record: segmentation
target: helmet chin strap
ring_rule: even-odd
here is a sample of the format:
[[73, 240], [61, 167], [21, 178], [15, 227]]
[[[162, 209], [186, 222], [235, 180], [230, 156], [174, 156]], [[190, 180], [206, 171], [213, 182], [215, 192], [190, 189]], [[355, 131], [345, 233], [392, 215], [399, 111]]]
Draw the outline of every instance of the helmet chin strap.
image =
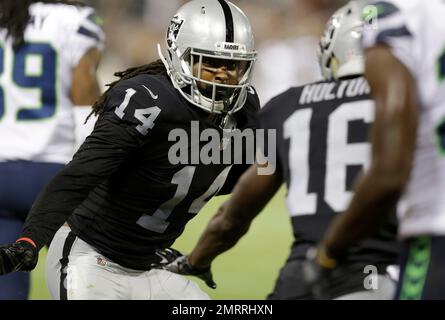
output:
[[[216, 92], [212, 92], [211, 98], [207, 96], [193, 83], [200, 80], [192, 76], [182, 74], [182, 73], [175, 70], [172, 60], [164, 55], [161, 45], [158, 42], [157, 47], [159, 57], [164, 65], [167, 73], [175, 89], [177, 89], [185, 99], [194, 105], [208, 112], [215, 113], [222, 115], [230, 114], [231, 115], [240, 109], [246, 100], [247, 94], [245, 85], [234, 88], [240, 91], [240, 93], [231, 97], [227, 97], [223, 94], [220, 100], [216, 101]], [[195, 91], [191, 91], [190, 95], [183, 91], [186, 87], [190, 86], [190, 90], [197, 90]], [[227, 92], [230, 93], [231, 88], [226, 88]], [[234, 104], [233, 110], [230, 109], [230, 105]], [[221, 92], [217, 93], [221, 96]]]
[[[229, 109], [230, 107], [230, 99], [226, 97], [224, 98], [223, 99], [224, 110], [231, 110]], [[228, 112], [229, 114], [229, 111]]]
[[225, 130], [232, 130], [236, 129], [237, 123], [235, 119], [231, 113], [228, 113], [220, 115], [216, 119], [221, 121], [218, 123], [214, 123], [217, 125], [222, 129]]
[[[210, 114], [208, 119], [220, 128], [224, 130], [232, 130], [236, 129], [237, 123], [234, 117], [233, 116], [233, 111], [231, 110], [229, 111], [225, 111], [218, 114], [212, 113], [214, 114]], [[230, 107], [230, 100], [226, 98], [226, 99], [222, 100], [225, 107], [226, 108]]]
[[223, 117], [222, 122], [220, 126], [223, 129], [229, 130], [233, 130], [236, 129], [237, 123], [234, 117], [233, 116], [233, 110], [230, 109], [230, 99], [226, 97], [223, 99], [224, 109], [227, 110], [222, 116]]

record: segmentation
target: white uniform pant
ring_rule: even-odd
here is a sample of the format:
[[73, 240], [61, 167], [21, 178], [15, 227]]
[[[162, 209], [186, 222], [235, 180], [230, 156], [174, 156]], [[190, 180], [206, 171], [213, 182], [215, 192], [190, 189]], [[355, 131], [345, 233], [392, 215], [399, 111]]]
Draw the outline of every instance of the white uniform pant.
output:
[[368, 290], [360, 291], [344, 295], [334, 299], [335, 300], [393, 300], [395, 295], [396, 289], [396, 282], [388, 275], [378, 275], [377, 277], [378, 289], [372, 290]]
[[53, 299], [58, 300], [179, 300], [208, 300], [209, 296], [201, 290], [197, 284], [183, 276], [162, 270], [139, 271], [123, 267], [109, 260], [97, 252], [88, 244], [72, 234], [69, 227], [64, 226], [56, 234], [49, 248], [46, 265], [46, 279], [48, 288]]

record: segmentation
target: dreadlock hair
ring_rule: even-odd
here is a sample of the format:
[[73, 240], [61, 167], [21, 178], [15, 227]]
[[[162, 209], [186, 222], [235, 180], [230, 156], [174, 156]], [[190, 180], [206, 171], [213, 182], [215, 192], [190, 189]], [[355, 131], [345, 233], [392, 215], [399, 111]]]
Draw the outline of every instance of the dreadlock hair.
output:
[[30, 19], [29, 9], [30, 5], [37, 2], [48, 3], [59, 3], [71, 5], [85, 6], [82, 2], [78, 1], [60, 0], [0, 0], [0, 28], [3, 28], [7, 30], [7, 37], [11, 37], [13, 40], [13, 46], [18, 47], [24, 43], [24, 33], [27, 25]]
[[137, 67], [133, 67], [128, 69], [124, 71], [116, 72], [114, 76], [121, 78], [109, 84], [107, 84], [108, 88], [106, 91], [92, 107], [92, 111], [86, 120], [86, 123], [92, 115], [100, 116], [103, 113], [106, 99], [109, 91], [116, 85], [123, 80], [129, 79], [142, 74], [157, 75], [168, 75], [167, 71], [161, 59], [159, 59], [151, 63]]

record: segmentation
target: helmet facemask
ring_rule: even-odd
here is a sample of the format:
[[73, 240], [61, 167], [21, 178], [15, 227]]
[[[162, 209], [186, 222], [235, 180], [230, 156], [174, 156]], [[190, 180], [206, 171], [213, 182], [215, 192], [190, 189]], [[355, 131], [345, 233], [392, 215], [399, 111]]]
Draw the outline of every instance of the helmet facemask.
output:
[[191, 49], [190, 59], [190, 65], [193, 71], [192, 76], [183, 74], [184, 77], [190, 79], [192, 83], [190, 90], [191, 96], [194, 101], [207, 107], [207, 110], [213, 113], [232, 113], [237, 111], [244, 105], [247, 95], [247, 88], [250, 84], [252, 72], [254, 64], [254, 57], [250, 57], [241, 55], [237, 57], [211, 54], [202, 50]]
[[[169, 51], [173, 65], [175, 60], [180, 67], [173, 79], [178, 79], [177, 84], [181, 87], [183, 95], [192, 103], [205, 110], [211, 113], [223, 114], [237, 112], [244, 104], [247, 97], [247, 89], [251, 83], [254, 65], [256, 58], [256, 53], [251, 53], [247, 54], [221, 51], [210, 51], [193, 48], [189, 48], [178, 57], [175, 51], [172, 55], [170, 49]], [[217, 78], [219, 73], [227, 75], [225, 77]], [[212, 82], [210, 78], [214, 78]]]

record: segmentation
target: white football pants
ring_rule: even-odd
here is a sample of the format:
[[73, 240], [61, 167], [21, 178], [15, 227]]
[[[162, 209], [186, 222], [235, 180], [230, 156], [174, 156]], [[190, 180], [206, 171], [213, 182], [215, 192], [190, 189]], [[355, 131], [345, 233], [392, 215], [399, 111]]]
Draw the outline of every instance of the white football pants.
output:
[[183, 276], [162, 270], [141, 271], [125, 268], [109, 260], [97, 252], [88, 244], [72, 234], [69, 227], [63, 226], [56, 234], [49, 249], [46, 264], [46, 282], [51, 295], [54, 300], [186, 300], [208, 300], [209, 296], [201, 290], [197, 284]]

